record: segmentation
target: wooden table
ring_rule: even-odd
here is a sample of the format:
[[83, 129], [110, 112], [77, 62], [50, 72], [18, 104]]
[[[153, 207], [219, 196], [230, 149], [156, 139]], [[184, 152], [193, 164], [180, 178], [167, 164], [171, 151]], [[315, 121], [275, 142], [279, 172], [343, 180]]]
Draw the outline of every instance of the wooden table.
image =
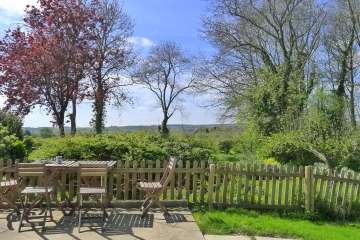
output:
[[[103, 165], [105, 162], [108, 166], [109, 171], [116, 165], [117, 161], [63, 161], [60, 163], [50, 160], [39, 160], [34, 163], [44, 163], [47, 170], [47, 174], [49, 174], [49, 179], [55, 184], [56, 188], [61, 190], [61, 191], [65, 192], [65, 186], [61, 182], [60, 176], [64, 173], [77, 172], [80, 164], [90, 164], [95, 166], [98, 165]], [[75, 206], [72, 202], [70, 198], [65, 195], [65, 200], [59, 203], [60, 208], [64, 215], [69, 215], [73, 214], [75, 210]], [[56, 201], [58, 203], [57, 198]]]

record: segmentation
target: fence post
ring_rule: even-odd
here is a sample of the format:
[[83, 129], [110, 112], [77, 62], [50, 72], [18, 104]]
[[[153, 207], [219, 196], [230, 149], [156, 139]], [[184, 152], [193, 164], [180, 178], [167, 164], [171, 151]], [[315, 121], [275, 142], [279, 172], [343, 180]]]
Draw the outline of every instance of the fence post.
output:
[[306, 166], [305, 169], [305, 210], [311, 212], [314, 210], [314, 206], [313, 181], [313, 167], [311, 166]]
[[213, 210], [213, 196], [214, 186], [215, 170], [216, 167], [215, 164], [210, 164], [209, 169], [210, 169], [209, 176], [208, 193], [208, 203], [210, 211], [212, 208]]

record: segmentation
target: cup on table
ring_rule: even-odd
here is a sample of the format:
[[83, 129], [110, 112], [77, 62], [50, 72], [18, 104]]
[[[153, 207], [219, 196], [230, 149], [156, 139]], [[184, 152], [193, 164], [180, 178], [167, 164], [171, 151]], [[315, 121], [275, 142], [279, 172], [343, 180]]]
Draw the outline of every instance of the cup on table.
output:
[[61, 156], [56, 156], [55, 159], [56, 163], [61, 164], [63, 161], [63, 157]]

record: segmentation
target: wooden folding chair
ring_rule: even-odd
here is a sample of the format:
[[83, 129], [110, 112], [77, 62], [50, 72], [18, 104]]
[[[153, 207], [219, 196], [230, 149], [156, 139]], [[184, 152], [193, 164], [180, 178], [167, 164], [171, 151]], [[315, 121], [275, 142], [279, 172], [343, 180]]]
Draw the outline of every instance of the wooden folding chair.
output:
[[19, 208], [16, 203], [19, 193], [19, 184], [18, 180], [14, 179], [8, 179], [10, 180], [6, 180], [0, 181], [0, 203], [2, 204], [6, 204], [8, 208], [12, 209], [12, 211], [8, 214], [7, 219], [7, 223], [8, 229], [13, 230], [12, 223], [14, 219], [14, 213], [18, 218], [21, 214]]
[[[79, 164], [78, 185], [79, 183], [78, 194], [78, 200], [79, 204], [78, 213], [78, 231], [80, 232], [82, 220], [83, 199], [84, 196], [92, 196], [100, 205], [103, 213], [102, 217], [103, 221], [102, 229], [106, 222], [108, 215], [106, 211], [106, 192], [108, 168], [107, 164]], [[86, 178], [93, 178], [95, 177], [100, 178], [100, 186], [91, 186], [91, 181], [85, 181], [84, 185], [82, 181]]]
[[176, 158], [172, 157], [170, 157], [169, 161], [164, 171], [164, 173], [160, 181], [161, 182], [139, 182], [137, 185], [138, 189], [145, 192], [145, 199], [141, 207], [143, 217], [147, 214], [148, 210], [154, 205], [157, 205], [167, 216], [168, 212], [166, 208], [160, 201], [160, 196], [163, 192], [173, 176], [174, 176], [174, 173], [176, 165]]
[[[29, 163], [19, 163], [17, 166], [17, 170], [19, 178], [27, 178], [28, 177], [37, 178], [37, 186], [26, 186], [21, 192], [21, 196], [24, 196], [25, 198], [23, 205], [23, 211], [21, 215], [20, 220], [18, 231], [20, 232], [22, 227], [26, 225], [22, 222], [25, 220], [33, 229], [35, 224], [29, 220], [43, 218], [43, 224], [42, 222], [43, 232], [45, 229], [46, 221], [48, 217], [53, 220], [52, 210], [50, 205], [51, 201], [51, 195], [53, 191], [52, 187], [49, 187], [49, 178], [45, 168], [45, 164]], [[36, 207], [42, 204], [42, 210], [43, 216], [39, 215], [34, 216], [30, 216], [32, 211]], [[29, 198], [32, 198], [32, 202], [29, 202]], [[23, 182], [27, 182], [24, 179]], [[49, 217], [48, 215], [49, 211]]]

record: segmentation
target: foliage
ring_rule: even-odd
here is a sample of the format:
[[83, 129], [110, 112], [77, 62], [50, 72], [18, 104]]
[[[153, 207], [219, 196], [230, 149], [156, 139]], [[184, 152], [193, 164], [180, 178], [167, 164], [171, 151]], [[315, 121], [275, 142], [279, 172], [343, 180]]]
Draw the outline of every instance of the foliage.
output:
[[120, 74], [124, 74], [124, 70], [133, 64], [132, 50], [128, 39], [132, 36], [133, 24], [130, 18], [125, 11], [120, 5], [118, 0], [102, 0], [97, 4], [96, 15], [102, 20], [97, 23], [92, 31], [95, 40], [92, 49], [92, 55], [90, 71], [91, 81], [92, 86], [90, 96], [94, 100], [93, 107], [94, 116], [91, 122], [97, 134], [103, 132], [106, 110], [106, 105], [109, 100], [113, 100], [116, 105], [121, 105], [126, 96], [125, 92], [120, 88], [128, 84], [123, 77], [119, 77]]
[[24, 22], [28, 29], [18, 28], [8, 31], [4, 38], [0, 41], [0, 68], [3, 73], [0, 77], [0, 83], [3, 92], [6, 96], [7, 108], [15, 109], [22, 114], [27, 114], [36, 105], [44, 106], [53, 117], [54, 122], [58, 125], [61, 135], [64, 135], [64, 118], [69, 102], [73, 100], [73, 112], [70, 118], [73, 127], [74, 122], [76, 103], [84, 97], [84, 86], [79, 82], [84, 78], [90, 51], [89, 47], [92, 38], [90, 30], [99, 19], [95, 17], [92, 4], [86, 5], [84, 1], [62, 0], [63, 1], [39, 0], [39, 4], [35, 6], [27, 6], [25, 11]]
[[267, 69], [260, 69], [257, 74], [257, 78], [259, 79], [259, 83], [249, 90], [250, 102], [248, 108], [249, 113], [259, 130], [264, 135], [270, 135], [271, 133], [275, 133], [285, 129], [288, 125], [289, 121], [294, 121], [295, 117], [298, 116], [302, 109], [303, 104], [306, 98], [305, 94], [297, 90], [300, 80], [300, 75], [296, 73], [291, 74], [289, 81], [285, 101], [283, 98], [282, 82], [284, 75], [285, 68], [279, 66], [279, 71], [275, 73], [272, 72]]
[[259, 148], [263, 143], [263, 137], [259, 132], [258, 128], [256, 126], [253, 121], [248, 121], [246, 126], [236, 139], [233, 147], [231, 151], [231, 152], [238, 153], [238, 160], [248, 161], [252, 162], [257, 160], [261, 161], [264, 159], [258, 157], [257, 154]]
[[44, 138], [48, 138], [53, 137], [55, 136], [53, 132], [52, 128], [47, 128], [43, 127], [45, 128], [41, 128], [40, 127], [39, 132], [40, 137]]
[[22, 139], [23, 137], [22, 123], [22, 119], [17, 116], [14, 114], [13, 113], [2, 110], [0, 110], [0, 123], [2, 126], [7, 128], [10, 133], [15, 135], [19, 138]]
[[308, 220], [301, 215], [273, 213], [260, 213], [253, 211], [238, 209], [228, 209], [224, 211], [198, 211], [193, 214], [202, 232], [209, 234], [246, 234], [254, 236], [292, 237], [299, 238], [306, 240], [343, 240], [358, 239], [360, 238], [359, 223], [348, 224], [331, 222], [323, 220], [315, 222]]
[[[7, 128], [3, 126], [0, 123], [0, 160], [9, 160], [7, 159], [16, 160], [14, 159], [22, 160], [25, 158], [29, 150], [30, 150], [24, 142], [19, 139], [16, 135], [10, 133]], [[29, 142], [27, 139], [27, 144], [29, 144]]]
[[73, 137], [58, 138], [40, 139], [36, 139], [35, 150], [28, 158], [33, 159], [50, 158], [58, 155], [62, 155], [68, 159], [89, 159], [106, 160], [110, 159], [119, 160], [163, 160], [170, 155], [174, 155], [185, 161], [188, 160], [192, 161], [196, 160], [200, 161], [210, 159], [215, 150], [209, 147], [205, 141], [203, 142], [194, 138], [188, 138], [183, 135], [175, 135], [165, 139], [157, 133], [135, 132], [133, 133], [126, 133], [95, 135], [80, 135]]
[[283, 164], [291, 163], [301, 165], [311, 165], [320, 160], [313, 153], [309, 151], [310, 147], [308, 143], [304, 138], [301, 132], [294, 131], [292, 132], [280, 133], [274, 134], [267, 138], [262, 147], [260, 153], [264, 158], [273, 157], [278, 161]]

